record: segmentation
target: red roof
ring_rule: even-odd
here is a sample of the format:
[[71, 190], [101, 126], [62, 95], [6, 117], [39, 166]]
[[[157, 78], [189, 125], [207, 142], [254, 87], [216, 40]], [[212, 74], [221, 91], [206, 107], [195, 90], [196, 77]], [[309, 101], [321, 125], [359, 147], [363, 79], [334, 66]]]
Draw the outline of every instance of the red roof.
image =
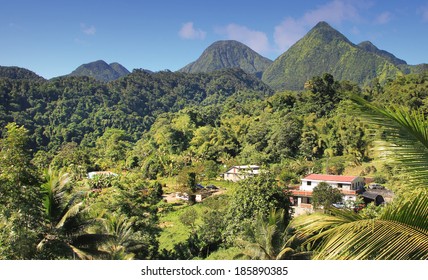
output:
[[334, 175], [316, 174], [311, 174], [304, 178], [304, 180], [329, 181], [346, 182], [351, 182], [359, 176], [350, 176]]

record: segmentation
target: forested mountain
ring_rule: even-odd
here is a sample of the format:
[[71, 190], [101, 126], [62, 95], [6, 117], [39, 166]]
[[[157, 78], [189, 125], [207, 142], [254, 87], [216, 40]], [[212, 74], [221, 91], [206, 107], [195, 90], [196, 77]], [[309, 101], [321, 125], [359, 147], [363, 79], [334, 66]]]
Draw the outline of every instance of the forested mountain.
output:
[[18, 79], [39, 80], [43, 80], [44, 78], [31, 71], [27, 69], [18, 67], [10, 66], [11, 67], [5, 66], [0, 66], [0, 78]]
[[383, 82], [388, 78], [392, 78], [401, 73], [400, 69], [387, 59], [373, 52], [373, 50], [368, 51], [352, 43], [342, 34], [325, 22], [320, 22], [301, 39], [273, 62], [271, 66], [264, 72], [262, 79], [267, 84], [276, 89], [302, 89], [306, 81], [312, 77], [320, 75], [323, 73], [331, 73], [337, 80], [347, 80], [355, 82], [359, 84], [364, 84], [377, 77]]
[[33, 148], [40, 148], [50, 150], [56, 150], [62, 143], [69, 142], [83, 143], [90, 146], [107, 128], [111, 127], [125, 130], [134, 140], [139, 138], [144, 131], [150, 128], [156, 116], [162, 113], [172, 111], [178, 111], [186, 106], [204, 104], [216, 104], [224, 101], [228, 97], [241, 91], [249, 92], [256, 96], [267, 96], [273, 93], [270, 88], [253, 76], [246, 73], [239, 69], [229, 69], [208, 74], [204, 73], [194, 74], [166, 72], [151, 73], [141, 70], [136, 70], [132, 73], [122, 78], [106, 84], [89, 77], [78, 77], [68, 76], [55, 78], [48, 81], [40, 80], [14, 80], [6, 78], [0, 78], [0, 126], [4, 127], [8, 122], [14, 122], [25, 127], [30, 130]]
[[191, 63], [179, 70], [180, 72], [191, 73], [210, 72], [221, 69], [238, 67], [242, 69], [246, 72], [261, 77], [263, 72], [272, 62], [272, 61], [260, 55], [247, 46], [239, 42], [232, 40], [227, 40], [225, 41], [218, 41], [209, 46], [196, 61]]
[[118, 63], [114, 63], [108, 64], [103, 60], [99, 60], [90, 63], [84, 64], [75, 69], [69, 76], [86, 76], [95, 78], [97, 80], [106, 82], [110, 81], [115, 80], [126, 75], [130, 73], [125, 67]]

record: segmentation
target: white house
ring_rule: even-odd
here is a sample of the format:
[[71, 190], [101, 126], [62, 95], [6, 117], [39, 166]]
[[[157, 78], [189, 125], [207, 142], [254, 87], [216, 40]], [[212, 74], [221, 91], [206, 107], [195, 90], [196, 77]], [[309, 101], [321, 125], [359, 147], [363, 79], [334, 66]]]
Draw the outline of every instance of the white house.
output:
[[224, 180], [227, 180], [235, 182], [241, 180], [257, 175], [260, 173], [260, 166], [254, 165], [242, 165], [238, 166], [233, 166], [226, 172], [223, 175]]
[[293, 197], [292, 201], [295, 206], [308, 209], [312, 209], [311, 200], [313, 189], [321, 182], [325, 182], [334, 188], [340, 189], [343, 195], [343, 201], [350, 200], [355, 201], [359, 190], [363, 189], [365, 182], [365, 178], [358, 176], [327, 175], [325, 174], [310, 174], [301, 180], [302, 182], [299, 189], [291, 190], [292, 197]]

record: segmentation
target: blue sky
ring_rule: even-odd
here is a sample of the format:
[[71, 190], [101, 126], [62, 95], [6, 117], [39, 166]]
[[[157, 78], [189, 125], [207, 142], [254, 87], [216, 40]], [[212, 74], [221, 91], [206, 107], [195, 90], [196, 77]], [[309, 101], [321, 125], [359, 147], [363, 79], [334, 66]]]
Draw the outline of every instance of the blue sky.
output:
[[0, 0], [0, 66], [17, 66], [29, 69], [46, 78], [68, 74], [81, 64], [103, 59], [108, 63], [119, 62], [131, 71], [135, 68], [142, 68], [154, 71], [169, 69], [174, 71], [197, 59], [206, 47], [217, 40], [234, 39], [246, 44], [259, 53], [273, 60], [285, 51], [321, 20], [326, 21], [356, 44], [366, 40], [372, 41], [377, 47], [388, 51], [411, 64], [428, 63], [428, 0], [421, 1], [343, 0], [287, 1], [275, 0], [254, 1], [244, 0], [224, 0], [206, 1], [198, 0], [158, 0], [154, 1], [108, 0]]

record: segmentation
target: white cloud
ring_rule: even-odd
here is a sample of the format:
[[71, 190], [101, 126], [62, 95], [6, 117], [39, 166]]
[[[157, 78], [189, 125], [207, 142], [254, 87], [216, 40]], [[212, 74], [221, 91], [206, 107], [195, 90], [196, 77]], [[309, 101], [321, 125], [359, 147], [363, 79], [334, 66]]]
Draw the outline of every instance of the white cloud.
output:
[[276, 26], [274, 33], [275, 49], [280, 52], [283, 52], [305, 35], [307, 31], [320, 21], [325, 21], [334, 24], [340, 24], [345, 21], [358, 22], [360, 19], [359, 9], [367, 5], [364, 1], [360, 2], [341, 0], [334, 0], [307, 12], [300, 18], [293, 18], [289, 17]]
[[274, 34], [274, 40], [276, 48], [279, 52], [283, 52], [305, 35], [306, 31], [306, 24], [303, 23], [292, 18], [287, 18], [280, 24], [275, 27]]
[[84, 34], [89, 35], [95, 35], [96, 31], [96, 29], [93, 25], [89, 26], [85, 25], [87, 24], [81, 23], [81, 30]]
[[423, 7], [420, 10], [420, 12], [422, 16], [423, 21], [428, 21], [428, 5]]
[[248, 27], [235, 24], [232, 23], [222, 28], [217, 28], [217, 33], [221, 34], [226, 35], [227, 39], [232, 40], [236, 40], [248, 46], [255, 51], [259, 53], [265, 53], [270, 50], [268, 36], [263, 32], [249, 29]]
[[193, 22], [187, 22], [182, 25], [182, 27], [179, 32], [179, 36], [184, 39], [204, 39], [206, 36], [206, 32], [200, 29], [195, 29]]
[[385, 24], [389, 22], [392, 18], [392, 14], [389, 12], [384, 12], [377, 16], [376, 20], [375, 18], [375, 23], [380, 24]]
[[360, 18], [358, 8], [354, 3], [355, 2], [340, 0], [335, 0], [330, 2], [311, 11], [306, 12], [301, 21], [306, 24], [313, 25], [321, 21], [326, 21], [330, 23], [338, 24], [344, 21], [356, 21]]

